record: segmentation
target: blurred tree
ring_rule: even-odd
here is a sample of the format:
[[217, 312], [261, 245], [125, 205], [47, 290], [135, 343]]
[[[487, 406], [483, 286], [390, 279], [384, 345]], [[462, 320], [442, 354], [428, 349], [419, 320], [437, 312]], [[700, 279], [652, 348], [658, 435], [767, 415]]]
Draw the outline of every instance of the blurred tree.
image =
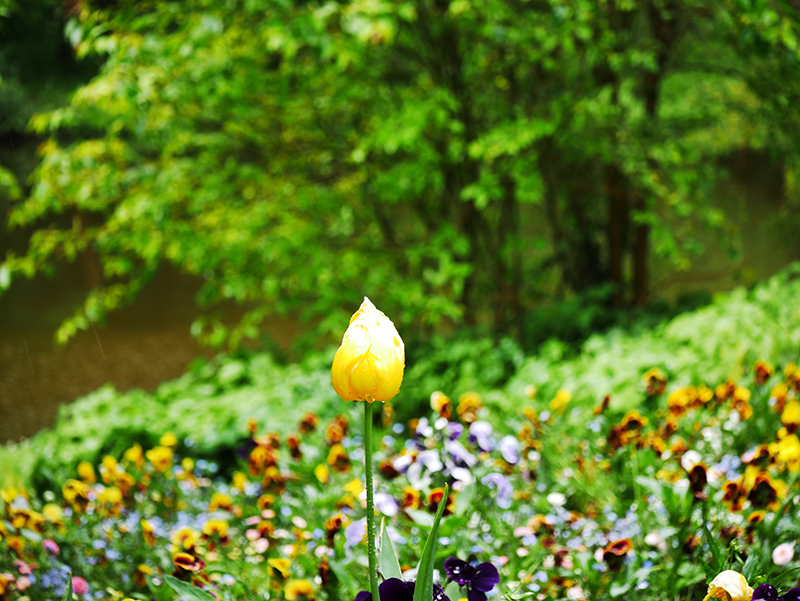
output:
[[[69, 95], [74, 89], [90, 80], [97, 72], [99, 64], [96, 60], [77, 61], [65, 32], [65, 27], [73, 13], [75, 3], [68, 0], [0, 0], [0, 212], [7, 213], [9, 199], [20, 199], [28, 177], [37, 164], [36, 148], [43, 138], [26, 129], [30, 118], [37, 113], [51, 110], [69, 102]], [[0, 253], [16, 243], [5, 236], [0, 245]], [[20, 235], [20, 248], [24, 248], [24, 238]]]
[[[8, 255], [2, 270], [31, 277], [59, 258], [71, 261], [90, 247], [100, 256], [104, 279], [57, 335], [62, 341], [134, 297], [165, 261], [204, 279], [198, 301], [209, 307], [231, 300], [249, 307], [241, 321], [229, 327], [219, 318], [198, 319], [194, 332], [207, 343], [238, 342], [256, 336], [267, 313], [296, 310], [326, 331], [340, 333], [342, 320], [366, 293], [407, 331], [417, 333], [448, 324], [490, 323], [496, 332], [520, 334], [526, 310], [542, 298], [570, 292], [582, 293], [610, 284], [615, 304], [646, 302], [653, 255], [671, 268], [686, 268], [699, 231], [711, 227], [728, 234], [726, 214], [712, 202], [715, 182], [724, 176], [716, 158], [742, 147], [770, 148], [788, 161], [797, 151], [798, 19], [790, 4], [765, 0], [368, 0], [258, 0], [146, 2], [86, 0], [68, 33], [79, 55], [105, 55], [103, 72], [74, 95], [71, 105], [33, 118], [33, 130], [48, 135], [31, 194], [10, 215], [10, 225], [40, 224], [25, 255]], [[49, 226], [48, 220], [65, 211], [74, 215], [69, 227]]]

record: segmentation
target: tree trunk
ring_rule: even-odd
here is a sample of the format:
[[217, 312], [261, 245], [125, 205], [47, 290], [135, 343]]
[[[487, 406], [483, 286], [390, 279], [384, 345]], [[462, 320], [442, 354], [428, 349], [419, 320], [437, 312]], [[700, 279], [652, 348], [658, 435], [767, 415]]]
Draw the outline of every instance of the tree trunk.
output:
[[[677, 15], [677, 3], [670, 2], [657, 6], [653, 3], [648, 6], [648, 15], [653, 34], [659, 45], [656, 55], [656, 71], [645, 74], [642, 93], [646, 113], [650, 123], [651, 131], [655, 131], [658, 118], [658, 104], [660, 97], [660, 86], [664, 76], [672, 48], [678, 36]], [[646, 302], [649, 294], [649, 225], [640, 223], [635, 227], [634, 236], [633, 277], [634, 304], [641, 305]], [[641, 211], [645, 209], [644, 200], [640, 198], [636, 203], [636, 209]], [[658, 165], [650, 164], [654, 170]]]
[[647, 302], [649, 294], [649, 225], [645, 224], [639, 224], [635, 227], [634, 236], [633, 273], [633, 303], [637, 306], [642, 306]]
[[625, 304], [624, 260], [629, 224], [629, 208], [624, 176], [617, 165], [608, 165], [606, 172], [607, 192], [609, 209], [608, 220], [609, 275], [614, 287], [614, 291], [612, 299], [613, 306], [620, 307]]

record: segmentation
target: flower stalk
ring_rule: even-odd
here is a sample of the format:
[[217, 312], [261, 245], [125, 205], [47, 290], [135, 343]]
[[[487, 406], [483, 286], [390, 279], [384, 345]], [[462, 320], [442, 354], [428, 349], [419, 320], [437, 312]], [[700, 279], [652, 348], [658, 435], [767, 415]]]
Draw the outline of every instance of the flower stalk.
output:
[[391, 400], [398, 392], [402, 382], [405, 362], [404, 344], [392, 322], [366, 298], [351, 318], [350, 323], [336, 352], [331, 370], [331, 382], [336, 392], [344, 401], [364, 401], [364, 432], [367, 511], [367, 529], [370, 588], [374, 601], [380, 601], [377, 572], [377, 557], [375, 527], [373, 479], [373, 403]]
[[365, 460], [367, 507], [367, 531], [370, 586], [374, 601], [380, 601], [377, 574], [377, 559], [375, 529], [373, 478], [373, 462], [372, 458], [373, 450], [373, 403], [365, 402], [364, 407], [365, 422], [364, 427]]

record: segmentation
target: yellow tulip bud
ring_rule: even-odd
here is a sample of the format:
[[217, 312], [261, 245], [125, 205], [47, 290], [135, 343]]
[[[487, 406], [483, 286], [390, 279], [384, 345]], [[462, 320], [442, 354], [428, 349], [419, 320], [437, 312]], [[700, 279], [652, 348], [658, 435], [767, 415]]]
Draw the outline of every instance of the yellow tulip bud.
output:
[[388, 401], [396, 395], [402, 382], [404, 367], [404, 345], [393, 323], [365, 297], [361, 306], [352, 317], [333, 362], [331, 377], [332, 384], [338, 395], [344, 400], [375, 401]]

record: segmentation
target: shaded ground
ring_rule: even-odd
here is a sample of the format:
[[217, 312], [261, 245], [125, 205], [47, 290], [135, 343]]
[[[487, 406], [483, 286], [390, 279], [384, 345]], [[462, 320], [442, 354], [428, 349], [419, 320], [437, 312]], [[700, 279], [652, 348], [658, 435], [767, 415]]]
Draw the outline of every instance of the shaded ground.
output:
[[[59, 405], [70, 402], [109, 382], [122, 391], [134, 388], [155, 389], [162, 381], [178, 377], [195, 358], [202, 355], [212, 356], [215, 351], [199, 347], [190, 335], [190, 324], [196, 311], [193, 301], [195, 282], [174, 274], [162, 275], [148, 287], [134, 306], [110, 317], [108, 324], [81, 334], [63, 348], [52, 340], [59, 321], [71, 312], [87, 290], [78, 286], [74, 272], [56, 281], [15, 282], [10, 295], [0, 299], [0, 443], [31, 436], [41, 429], [52, 425]], [[275, 321], [265, 327], [278, 343], [288, 343], [296, 329], [293, 324]]]

